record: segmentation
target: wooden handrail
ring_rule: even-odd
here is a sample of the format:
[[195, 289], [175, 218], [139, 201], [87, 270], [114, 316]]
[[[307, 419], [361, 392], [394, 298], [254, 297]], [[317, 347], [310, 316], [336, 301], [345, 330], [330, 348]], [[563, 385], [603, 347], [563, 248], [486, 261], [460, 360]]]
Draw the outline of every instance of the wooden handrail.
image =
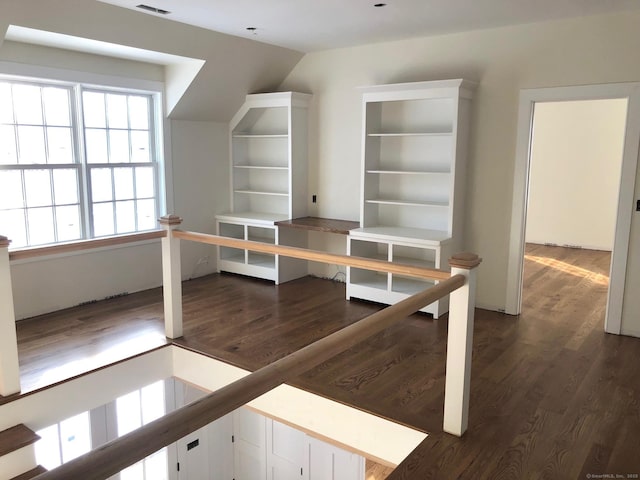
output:
[[162, 238], [166, 236], [165, 230], [155, 230], [147, 232], [103, 238], [92, 239], [46, 246], [40, 247], [27, 248], [9, 252], [9, 256], [10, 260], [18, 260], [38, 257], [93, 249], [138, 242]]
[[[414, 295], [369, 316], [260, 369], [255, 372], [220, 389], [193, 403], [188, 405], [102, 446], [55, 469], [37, 476], [36, 480], [67, 480], [71, 479], [94, 480], [103, 480], [196, 430], [229, 413], [270, 390], [294, 378], [373, 335], [380, 332], [409, 315], [463, 286], [466, 281], [466, 276], [458, 274], [445, 279], [433, 287]], [[193, 237], [189, 233], [181, 232], [182, 238]]]
[[289, 257], [319, 262], [359, 268], [369, 270], [398, 274], [439, 281], [447, 279], [451, 276], [447, 271], [385, 261], [360, 257], [330, 253], [296, 247], [277, 245], [200, 233], [178, 230], [172, 230], [173, 237], [185, 240], [227, 247], [250, 250], [263, 253], [277, 254]]

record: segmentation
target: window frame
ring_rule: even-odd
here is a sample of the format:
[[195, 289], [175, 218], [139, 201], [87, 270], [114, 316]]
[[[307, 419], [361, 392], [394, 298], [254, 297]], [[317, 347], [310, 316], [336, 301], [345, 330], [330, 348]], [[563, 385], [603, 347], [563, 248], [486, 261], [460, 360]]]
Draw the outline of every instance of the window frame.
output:
[[[152, 168], [154, 179], [153, 185], [154, 191], [153, 201], [156, 217], [162, 216], [172, 201], [170, 197], [171, 189], [167, 187], [170, 174], [168, 143], [168, 133], [165, 129], [163, 104], [164, 86], [161, 82], [112, 77], [104, 75], [65, 71], [46, 67], [36, 69], [48, 75], [34, 75], [33, 71], [28, 72], [28, 76], [14, 72], [22, 66], [0, 61], [0, 81], [44, 87], [66, 88], [69, 92], [70, 122], [73, 162], [62, 164], [0, 164], [0, 170], [21, 172], [32, 169], [51, 172], [57, 169], [72, 169], [76, 172], [78, 184], [78, 203], [81, 238], [70, 240], [57, 240], [57, 229], [54, 216], [54, 231], [57, 241], [51, 243], [19, 246], [9, 249], [13, 251], [54, 248], [64, 245], [107, 239], [114, 237], [139, 235], [143, 237], [150, 232], [159, 230], [157, 223], [154, 228], [96, 236], [94, 230], [90, 173], [92, 168], [109, 168], [113, 175], [114, 168], [125, 167], [134, 169], [138, 166]], [[117, 94], [146, 96], [149, 100], [148, 126], [150, 162], [91, 164], [87, 161], [84, 118], [82, 108], [82, 93], [86, 91], [94, 91], [106, 94], [112, 93]], [[122, 248], [122, 245], [102, 247], [101, 249]], [[141, 243], [148, 243], [157, 241], [142, 238]], [[51, 208], [56, 209], [55, 198], [52, 197]], [[50, 184], [53, 191], [53, 177], [50, 177]], [[47, 127], [43, 117], [43, 129]], [[18, 125], [14, 114], [14, 125]], [[69, 255], [74, 253], [58, 254], [53, 255]], [[115, 209], [115, 196], [112, 200]], [[127, 131], [132, 130], [128, 124]], [[25, 225], [26, 232], [29, 225]]]

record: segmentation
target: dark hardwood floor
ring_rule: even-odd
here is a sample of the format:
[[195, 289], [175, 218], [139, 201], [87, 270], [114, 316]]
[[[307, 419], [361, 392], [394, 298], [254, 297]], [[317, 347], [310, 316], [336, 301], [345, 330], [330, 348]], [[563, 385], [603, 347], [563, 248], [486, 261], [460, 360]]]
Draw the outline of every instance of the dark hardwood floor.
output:
[[[610, 254], [561, 248], [528, 246], [525, 274], [526, 285], [522, 316], [514, 317], [480, 309], [476, 313], [469, 430], [462, 439], [441, 433], [447, 321], [416, 314], [301, 376], [292, 384], [430, 432], [430, 436], [387, 478], [392, 479], [576, 479], [605, 474], [626, 476], [640, 473], [640, 369], [636, 368], [640, 350], [640, 339], [607, 335], [602, 331]], [[175, 342], [248, 369], [256, 369], [381, 308], [377, 305], [360, 301], [344, 302], [344, 284], [309, 277], [275, 287], [271, 283], [229, 275], [214, 275], [184, 283], [184, 337]], [[107, 359], [128, 356], [164, 343], [160, 288], [20, 322], [18, 330], [23, 386], [35, 387], [64, 374], [62, 366], [80, 364], [85, 356]]]

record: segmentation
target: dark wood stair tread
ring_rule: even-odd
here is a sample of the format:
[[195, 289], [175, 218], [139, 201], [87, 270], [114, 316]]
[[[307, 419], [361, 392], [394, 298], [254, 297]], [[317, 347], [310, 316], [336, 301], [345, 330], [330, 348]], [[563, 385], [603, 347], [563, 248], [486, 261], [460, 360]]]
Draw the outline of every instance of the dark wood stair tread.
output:
[[23, 447], [36, 442], [40, 437], [33, 431], [24, 425], [20, 424], [0, 432], [0, 456], [3, 456], [14, 451], [18, 450]]
[[47, 472], [47, 469], [43, 467], [39, 464], [37, 467], [11, 479], [12, 480], [29, 480], [43, 473]]

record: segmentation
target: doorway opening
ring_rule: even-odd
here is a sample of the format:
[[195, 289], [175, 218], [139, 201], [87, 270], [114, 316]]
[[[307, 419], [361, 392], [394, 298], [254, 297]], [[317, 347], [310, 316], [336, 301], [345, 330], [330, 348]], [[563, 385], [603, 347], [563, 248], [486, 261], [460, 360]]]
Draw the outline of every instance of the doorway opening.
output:
[[533, 109], [529, 154], [528, 191], [525, 226], [524, 273], [522, 299], [522, 308], [544, 319], [556, 319], [563, 312], [569, 311], [583, 323], [585, 332], [601, 328], [605, 315], [609, 285], [609, 275], [614, 242], [628, 103], [626, 98], [536, 102]]
[[627, 306], [627, 299], [634, 305], [628, 276], [634, 277], [636, 271], [628, 268], [629, 249], [632, 244], [632, 222], [635, 205], [634, 195], [640, 143], [640, 83], [609, 84], [525, 89], [520, 91], [516, 152], [514, 174], [510, 237], [508, 251], [507, 283], [505, 305], [505, 313], [515, 315], [521, 314], [522, 303], [526, 222], [530, 167], [530, 156], [533, 137], [534, 108], [544, 102], [561, 102], [591, 100], [622, 99], [627, 102], [627, 112], [624, 130], [624, 141], [613, 245], [611, 256], [610, 281], [607, 297], [604, 330], [608, 333], [618, 334], [631, 331], [627, 325], [628, 318], [623, 319], [623, 304]]

